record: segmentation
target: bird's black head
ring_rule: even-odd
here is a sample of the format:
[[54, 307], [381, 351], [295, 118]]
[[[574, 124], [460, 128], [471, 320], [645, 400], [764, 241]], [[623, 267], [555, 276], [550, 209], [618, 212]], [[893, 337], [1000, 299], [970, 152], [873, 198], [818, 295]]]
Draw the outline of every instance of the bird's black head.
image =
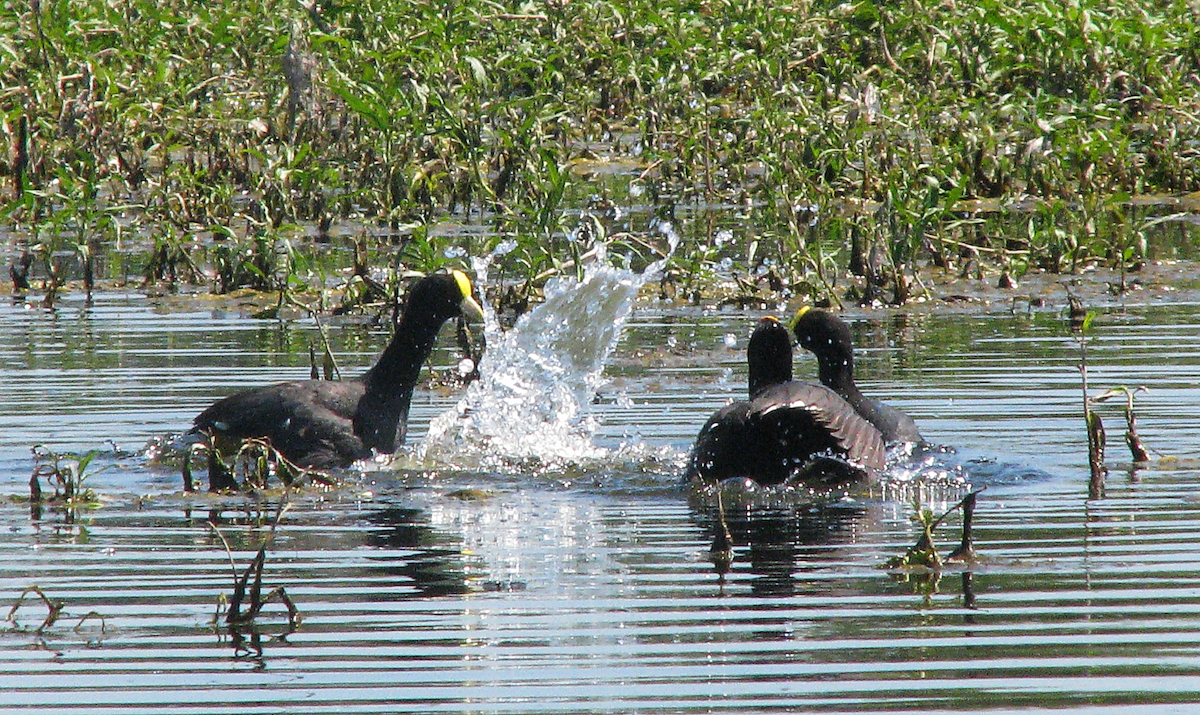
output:
[[821, 382], [837, 391], [846, 382], [853, 383], [853, 341], [849, 326], [835, 315], [806, 305], [798, 311], [791, 324], [796, 340], [801, 347], [811, 352], [817, 357]]
[[410, 316], [439, 325], [447, 320], [461, 315], [476, 320], [481, 320], [483, 315], [481, 307], [474, 297], [472, 283], [462, 271], [454, 270], [447, 273], [432, 274], [421, 279], [411, 288], [405, 313], [406, 318]]
[[787, 382], [792, 379], [792, 359], [791, 338], [786, 327], [775, 317], [767, 316], [760, 320], [751, 335], [747, 350], [749, 373], [749, 392], [751, 399], [762, 390], [773, 385]]

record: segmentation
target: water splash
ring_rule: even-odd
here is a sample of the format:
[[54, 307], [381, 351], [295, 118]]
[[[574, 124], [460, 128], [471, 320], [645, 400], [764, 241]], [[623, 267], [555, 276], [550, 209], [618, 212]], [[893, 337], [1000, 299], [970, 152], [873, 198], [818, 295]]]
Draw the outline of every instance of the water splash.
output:
[[[513, 328], [503, 333], [490, 307], [485, 307], [486, 353], [480, 364], [481, 379], [471, 384], [457, 405], [434, 419], [416, 456], [421, 460], [461, 468], [507, 471], [516, 468], [523, 470], [565, 469], [605, 459], [609, 452], [592, 441], [599, 423], [588, 407], [604, 382], [603, 367], [616, 345], [642, 286], [659, 276], [667, 258], [654, 263], [641, 273], [609, 265], [601, 245], [580, 279], [564, 276], [553, 279], [544, 286], [545, 301], [520, 318]], [[493, 256], [472, 260], [478, 283], [484, 286]], [[673, 231], [667, 237], [674, 248]]]

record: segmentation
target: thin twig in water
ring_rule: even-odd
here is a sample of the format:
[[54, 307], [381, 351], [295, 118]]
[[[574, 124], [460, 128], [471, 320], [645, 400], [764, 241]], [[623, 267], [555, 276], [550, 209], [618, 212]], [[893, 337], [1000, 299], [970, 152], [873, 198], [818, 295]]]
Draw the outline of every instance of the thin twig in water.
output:
[[721, 492], [718, 487], [717, 495], [718, 507], [718, 521], [715, 528], [714, 540], [709, 552], [709, 559], [713, 564], [719, 576], [720, 582], [724, 582], [726, 574], [730, 571], [735, 555], [732, 542], [732, 538], [727, 525]]
[[30, 586], [25, 589], [11, 608], [6, 619], [10, 622], [15, 623], [15, 615], [29, 594], [36, 594], [47, 607], [49, 613], [35, 632], [39, 634], [56, 622], [65, 607], [65, 603], [52, 601], [38, 586]]
[[[245, 625], [253, 622], [268, 603], [277, 598], [285, 605], [289, 614], [289, 624], [293, 629], [300, 623], [300, 612], [282, 586], [274, 589], [264, 598], [262, 594], [262, 576], [267, 548], [273, 540], [275, 532], [283, 517], [290, 508], [290, 503], [285, 503], [279, 510], [271, 524], [270, 528], [252, 562], [243, 573], [239, 574], [229, 543], [218, 527], [210, 521], [208, 525], [222, 541], [228, 555], [234, 581], [233, 593], [228, 600], [225, 618], [226, 623], [232, 626]], [[243, 604], [247, 596], [247, 589], [249, 589], [249, 602], [243, 611]], [[216, 617], [220, 617], [220, 600]]]

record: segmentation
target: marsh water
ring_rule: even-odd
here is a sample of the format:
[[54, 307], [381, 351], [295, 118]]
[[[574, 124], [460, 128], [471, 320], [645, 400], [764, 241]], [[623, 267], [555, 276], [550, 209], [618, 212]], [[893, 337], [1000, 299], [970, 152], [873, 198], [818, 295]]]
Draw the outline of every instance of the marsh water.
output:
[[[555, 429], [530, 441], [504, 434], [473, 440], [468, 429], [380, 468], [346, 474], [340, 486], [293, 493], [267, 552], [262, 590], [283, 587], [303, 619], [293, 630], [281, 601], [271, 601], [254, 625], [234, 632], [213, 617], [259, 546], [281, 499], [184, 494], [178, 465], [145, 451], [186, 429], [199, 409], [239, 388], [307, 376], [316, 329], [307, 319], [257, 319], [235, 302], [106, 292], [89, 304], [68, 294], [52, 312], [20, 299], [0, 302], [0, 550], [0, 605], [6, 613], [32, 585], [63, 607], [58, 619], [42, 628], [47, 607], [31, 592], [0, 629], [0, 698], [6, 712], [350, 713], [367, 712], [995, 712], [1051, 708], [1068, 712], [1187, 712], [1200, 701], [1200, 387], [1200, 329], [1194, 293], [1148, 278], [1143, 290], [1111, 297], [1097, 277], [1087, 359], [1091, 388], [1146, 386], [1135, 402], [1139, 430], [1155, 459], [1135, 468], [1122, 443], [1123, 401], [1100, 406], [1110, 436], [1104, 493], [1089, 499], [1077, 343], [1067, 331], [1062, 287], [892, 312], [848, 310], [859, 349], [859, 383], [914, 416], [934, 448], [918, 455], [897, 455], [881, 480], [841, 498], [812, 502], [786, 493], [729, 505], [736, 557], [723, 579], [709, 560], [714, 517], [711, 501], [679, 482], [685, 452], [709, 413], [745, 390], [744, 348], [754, 319], [795, 306], [728, 309], [638, 301], [624, 320], [612, 319], [614, 348], [597, 369], [569, 365], [546, 382], [506, 392], [507, 425], [545, 423]], [[917, 540], [913, 499], [938, 513], [983, 486], [975, 516], [976, 563], [929, 576], [891, 572], [883, 565]], [[35, 516], [27, 501], [35, 444], [59, 453], [98, 453], [85, 472], [99, 503], [74, 514], [48, 506]], [[487, 395], [461, 409], [462, 387], [442, 378], [417, 389], [409, 445], [418, 449], [433, 424], [499, 408]], [[328, 325], [336, 354], [347, 374], [368, 365], [387, 339], [385, 327], [347, 322]], [[435, 378], [452, 374], [458, 360], [448, 328], [432, 361]], [[952, 515], [934, 534], [944, 553], [957, 544], [961, 519]], [[796, 355], [798, 376], [816, 375], [811, 356]], [[573, 399], [570, 415], [550, 408]]]

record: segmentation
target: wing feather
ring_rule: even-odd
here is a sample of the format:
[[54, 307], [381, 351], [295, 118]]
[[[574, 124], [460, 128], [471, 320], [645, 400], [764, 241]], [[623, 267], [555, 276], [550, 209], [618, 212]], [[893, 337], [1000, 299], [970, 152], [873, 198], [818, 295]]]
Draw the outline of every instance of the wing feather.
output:
[[[735, 402], [717, 411], [701, 431], [688, 463], [687, 474], [709, 480], [721, 480], [733, 477], [749, 477], [763, 484], [777, 484], [797, 474], [806, 481], [847, 481], [850, 475], [860, 477], [883, 468], [887, 450], [877, 429], [857, 414], [852, 407], [833, 391], [821, 385], [799, 382], [788, 382], [768, 388], [751, 400]], [[845, 463], [845, 470], [830, 470], [831, 458]]]

